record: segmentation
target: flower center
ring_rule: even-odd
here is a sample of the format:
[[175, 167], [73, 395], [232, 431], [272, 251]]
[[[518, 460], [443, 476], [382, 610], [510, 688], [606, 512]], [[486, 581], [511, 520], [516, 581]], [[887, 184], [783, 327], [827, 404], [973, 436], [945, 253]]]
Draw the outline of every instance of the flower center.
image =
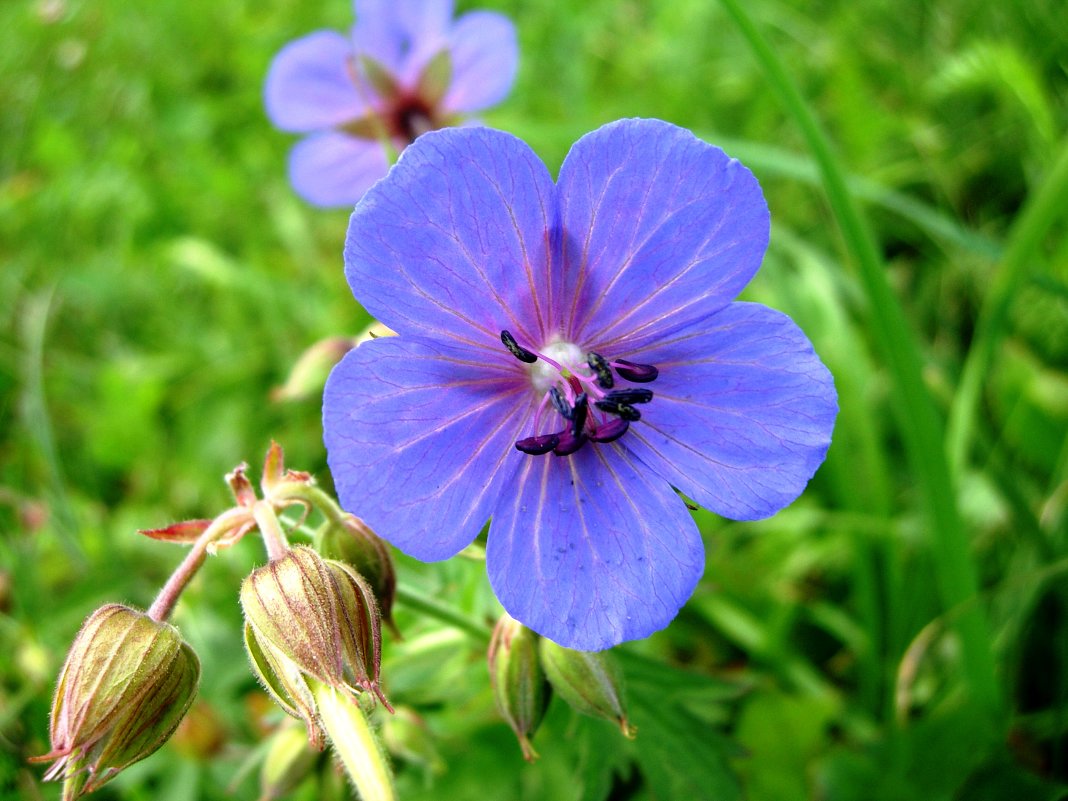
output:
[[[427, 79], [425, 75], [415, 87], [405, 88], [388, 69], [374, 59], [362, 55], [358, 58], [350, 56], [346, 62], [346, 70], [349, 78], [370, 109], [364, 116], [346, 122], [338, 127], [343, 132], [362, 139], [379, 139], [385, 135], [399, 144], [402, 149], [424, 133], [442, 127], [447, 121], [437, 110], [438, 102], [448, 85], [439, 88], [439, 95], [428, 94], [426, 88]], [[433, 60], [426, 70], [439, 66], [438, 60]]]
[[571, 374], [576, 370], [576, 366], [585, 363], [585, 356], [577, 345], [567, 342], [559, 341], [548, 344], [543, 350], [541, 357], [529, 367], [533, 387], [539, 395], [543, 395], [560, 382], [562, 375], [556, 364], [564, 368], [564, 376]]
[[419, 136], [438, 127], [434, 120], [434, 114], [429, 105], [414, 95], [405, 95], [396, 99], [387, 114], [390, 133], [410, 144]]
[[577, 451], [587, 442], [612, 442], [624, 435], [632, 422], [640, 421], [641, 415], [636, 405], [650, 402], [654, 396], [651, 390], [638, 387], [616, 387], [616, 378], [636, 384], [653, 382], [659, 373], [655, 366], [635, 363], [622, 359], [610, 360], [595, 352], [585, 352], [576, 344], [560, 340], [550, 342], [539, 352], [522, 347], [508, 330], [501, 331], [501, 341], [513, 356], [527, 364], [532, 388], [541, 399], [534, 416], [532, 435], [516, 441], [516, 449], [531, 455], [541, 455], [551, 451], [558, 456], [566, 456]]

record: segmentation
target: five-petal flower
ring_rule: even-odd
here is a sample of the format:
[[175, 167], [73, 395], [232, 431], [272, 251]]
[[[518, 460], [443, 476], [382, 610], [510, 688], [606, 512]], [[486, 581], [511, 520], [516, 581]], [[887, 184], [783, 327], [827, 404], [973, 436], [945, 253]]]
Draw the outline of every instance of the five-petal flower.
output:
[[330, 468], [342, 503], [403, 551], [423, 560], [447, 559], [473, 540], [490, 517], [486, 567], [496, 595], [512, 617], [564, 646], [592, 651], [647, 635], [667, 625], [690, 596], [704, 569], [704, 544], [679, 492], [721, 515], [746, 520], [770, 516], [796, 498], [825, 457], [838, 407], [832, 378], [803, 334], [787, 316], [758, 304], [733, 301], [760, 266], [769, 236], [769, 214], [758, 183], [744, 166], [685, 130], [656, 120], [625, 120], [602, 127], [574, 144], [555, 182], [526, 144], [503, 132], [480, 128], [442, 130], [420, 138], [354, 209], [345, 246], [346, 275], [357, 300], [400, 336], [369, 341], [350, 352], [331, 374], [324, 396], [324, 430]]
[[465, 114], [493, 106], [507, 95], [515, 78], [518, 56], [514, 25], [504, 16], [495, 12], [473, 11], [452, 20], [453, 0], [354, 0], [357, 21], [348, 37], [335, 31], [320, 30], [288, 44], [273, 60], [265, 84], [265, 103], [269, 119], [282, 130], [309, 135], [293, 148], [289, 161], [290, 180], [298, 194], [317, 206], [351, 206], [388, 169], [390, 155], [385, 144], [399, 153], [421, 133], [459, 122]]

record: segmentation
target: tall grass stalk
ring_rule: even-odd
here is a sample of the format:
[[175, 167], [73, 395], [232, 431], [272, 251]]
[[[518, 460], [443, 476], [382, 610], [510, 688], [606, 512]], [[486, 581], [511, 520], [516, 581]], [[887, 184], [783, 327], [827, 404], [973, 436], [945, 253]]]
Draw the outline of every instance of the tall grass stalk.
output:
[[[892, 377], [895, 406], [911, 469], [923, 498], [928, 535], [943, 606], [950, 610], [977, 597], [977, 579], [949, 471], [940, 415], [922, 379], [922, 360], [903, 311], [889, 285], [875, 240], [848, 190], [842, 170], [819, 123], [776, 54], [737, 0], [721, 0], [721, 4], [737, 25], [765, 75], [766, 80], [801, 131], [818, 164], [827, 196], [848, 250], [855, 261], [868, 302], [872, 334]], [[974, 701], [994, 720], [1000, 721], [1002, 710], [1001, 692], [995, 674], [989, 626], [982, 609], [972, 604], [970, 612], [961, 616], [956, 626], [961, 640], [963, 668]]]
[[973, 432], [984, 379], [991, 364], [997, 344], [1001, 341], [1013, 297], [1036, 263], [1043, 240], [1068, 204], [1068, 139], [1066, 139], [1046, 179], [1029, 200], [1010, 231], [1004, 257], [991, 282], [981, 308], [972, 345], [965, 361], [958, 390], [954, 398], [947, 429], [947, 448], [951, 467], [956, 476], [965, 467], [969, 448], [974, 438]]

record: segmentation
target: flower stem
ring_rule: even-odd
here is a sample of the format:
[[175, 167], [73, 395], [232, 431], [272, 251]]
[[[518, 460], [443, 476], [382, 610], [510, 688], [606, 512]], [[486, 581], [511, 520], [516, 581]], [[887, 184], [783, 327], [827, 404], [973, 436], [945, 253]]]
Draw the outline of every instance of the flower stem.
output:
[[372, 731], [364, 713], [355, 699], [325, 684], [309, 679], [308, 683], [312, 687], [321, 722], [350, 779], [362, 801], [395, 801], [396, 797], [392, 774], [388, 761], [378, 739]]
[[319, 488], [309, 483], [293, 481], [294, 482], [281, 482], [271, 489], [269, 500], [275, 503], [286, 501], [302, 501], [311, 505], [321, 512], [326, 519], [335, 524], [342, 524], [348, 515], [331, 496]]
[[492, 633], [491, 627], [471, 619], [452, 608], [415, 590], [409, 586], [398, 584], [396, 591], [396, 599], [405, 606], [453, 626], [471, 635], [479, 640], [488, 642]]
[[168, 619], [180, 595], [203, 563], [210, 546], [224, 534], [230, 532], [247, 518], [247, 510], [240, 508], [234, 508], [215, 518], [194, 543], [184, 559], [168, 579], [146, 614], [152, 619], [162, 622]]
[[269, 500], [259, 500], [252, 506], [252, 511], [266, 548], [269, 560], [273, 561], [282, 557], [289, 551], [289, 545], [274, 508]]

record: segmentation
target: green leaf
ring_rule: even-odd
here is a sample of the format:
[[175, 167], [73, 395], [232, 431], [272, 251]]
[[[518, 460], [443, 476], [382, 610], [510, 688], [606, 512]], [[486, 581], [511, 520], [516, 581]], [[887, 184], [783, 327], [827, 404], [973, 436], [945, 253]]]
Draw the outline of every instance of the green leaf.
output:
[[729, 741], [678, 704], [663, 704], [655, 698], [634, 692], [630, 706], [638, 729], [636, 744], [638, 765], [650, 788], [651, 795], [657, 799], [685, 801], [729, 801], [742, 798], [741, 786], [728, 762], [728, 756], [733, 749]]
[[1053, 784], [1038, 776], [1025, 770], [1019, 765], [1002, 756], [981, 767], [970, 777], [958, 797], [972, 801], [1003, 801], [1008, 798], [1014, 801], [1061, 801], [1068, 797], [1068, 789], [1062, 784]]
[[634, 743], [638, 764], [654, 798], [687, 801], [727, 801], [741, 798], [741, 786], [728, 761], [736, 747], [694, 711], [736, 696], [741, 692], [741, 687], [706, 676], [677, 669], [621, 650], [619, 654], [627, 684], [627, 707], [629, 718], [637, 726], [637, 736]]
[[576, 739], [576, 749], [578, 756], [576, 783], [580, 790], [576, 797], [577, 801], [605, 801], [611, 792], [615, 775], [624, 773], [630, 765], [623, 748], [605, 748], [606, 738], [621, 739], [618, 727], [607, 721], [576, 715], [575, 719], [578, 732]]
[[741, 761], [739, 768], [745, 777], [747, 796], [754, 801], [804, 801], [812, 796], [808, 786], [809, 765], [824, 745], [828, 726], [834, 713], [835, 704], [825, 698], [788, 694], [767, 689], [756, 694], [747, 701], [736, 726], [735, 736], [748, 753], [747, 758]]

